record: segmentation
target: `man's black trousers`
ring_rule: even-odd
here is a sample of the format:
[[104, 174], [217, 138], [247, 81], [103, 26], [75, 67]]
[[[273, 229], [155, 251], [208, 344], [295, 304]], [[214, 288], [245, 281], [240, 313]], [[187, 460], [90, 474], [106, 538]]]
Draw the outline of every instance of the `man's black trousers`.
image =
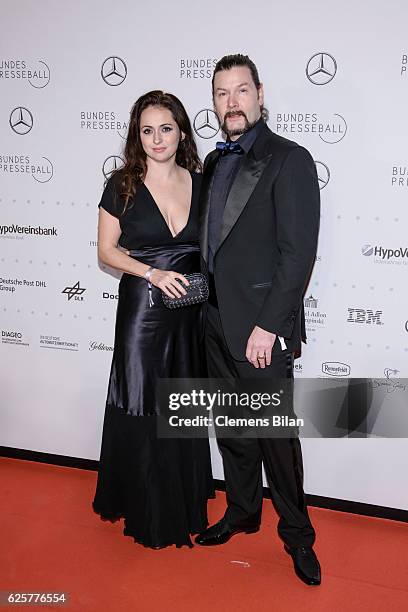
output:
[[[297, 437], [287, 438], [218, 438], [218, 445], [222, 456], [226, 486], [227, 506], [225, 517], [231, 527], [251, 527], [259, 525], [261, 521], [263, 491], [262, 476], [262, 464], [263, 462], [272, 500], [279, 517], [278, 532], [283, 541], [290, 547], [312, 546], [315, 539], [315, 533], [308, 514], [303, 488], [303, 466], [300, 442]], [[205, 339], [208, 374], [210, 378], [293, 378], [293, 353], [284, 353], [273, 357], [271, 364], [264, 369], [257, 369], [248, 362], [234, 360], [228, 349], [224, 336], [218, 309], [208, 303], [205, 330]]]

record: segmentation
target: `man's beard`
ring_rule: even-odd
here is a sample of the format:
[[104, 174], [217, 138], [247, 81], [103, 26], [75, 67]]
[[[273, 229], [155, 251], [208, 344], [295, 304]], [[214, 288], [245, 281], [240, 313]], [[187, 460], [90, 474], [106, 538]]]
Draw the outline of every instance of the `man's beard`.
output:
[[[234, 136], [239, 136], [249, 131], [257, 122], [257, 120], [250, 123], [247, 118], [243, 111], [229, 111], [224, 115], [224, 120], [221, 126], [222, 131], [230, 138]], [[233, 116], [241, 116], [245, 118], [245, 123], [243, 127], [239, 128], [229, 129], [227, 126], [227, 119]]]

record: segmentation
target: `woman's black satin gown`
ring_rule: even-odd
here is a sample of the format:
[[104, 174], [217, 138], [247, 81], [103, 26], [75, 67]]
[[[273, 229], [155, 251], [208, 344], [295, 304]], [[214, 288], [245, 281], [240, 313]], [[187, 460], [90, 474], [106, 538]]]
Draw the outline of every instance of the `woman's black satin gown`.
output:
[[[207, 499], [214, 495], [208, 439], [171, 439], [158, 437], [156, 431], [159, 406], [157, 395], [157, 379], [162, 378], [204, 377], [201, 338], [201, 306], [197, 305], [171, 310], [164, 306], [159, 289], [152, 287], [153, 305], [149, 305], [148, 287], [144, 279], [124, 273], [120, 282], [115, 332], [115, 341], [104, 421], [98, 478], [93, 508], [103, 519], [114, 520], [124, 517], [124, 533], [145, 546], [154, 547], [192, 545], [190, 535], [201, 531], [207, 527]], [[106, 186], [100, 205], [120, 220], [122, 232], [119, 244], [129, 250], [131, 256], [151, 266], [184, 274], [200, 271], [200, 255], [197, 241], [198, 195], [201, 176], [192, 173], [192, 197], [189, 219], [184, 229], [173, 237], [161, 213], [147, 188], [141, 184], [130, 207], [120, 216], [120, 201], [117, 195], [117, 176], [113, 176]]]

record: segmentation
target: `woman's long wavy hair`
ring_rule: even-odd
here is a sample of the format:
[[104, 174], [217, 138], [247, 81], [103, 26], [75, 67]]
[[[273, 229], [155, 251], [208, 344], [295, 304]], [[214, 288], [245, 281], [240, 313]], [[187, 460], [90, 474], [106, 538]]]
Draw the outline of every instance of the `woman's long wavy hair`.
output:
[[121, 179], [120, 184], [120, 194], [124, 200], [124, 211], [135, 194], [137, 187], [145, 180], [147, 169], [146, 154], [143, 148], [140, 137], [140, 122], [142, 112], [149, 107], [159, 107], [169, 109], [180, 130], [186, 137], [180, 141], [176, 154], [176, 164], [190, 171], [202, 172], [202, 164], [198, 156], [196, 144], [194, 138], [190, 121], [186, 111], [180, 100], [172, 94], [158, 90], [154, 90], [142, 95], [134, 104], [131, 111], [127, 138], [124, 150], [124, 165], [119, 170]]

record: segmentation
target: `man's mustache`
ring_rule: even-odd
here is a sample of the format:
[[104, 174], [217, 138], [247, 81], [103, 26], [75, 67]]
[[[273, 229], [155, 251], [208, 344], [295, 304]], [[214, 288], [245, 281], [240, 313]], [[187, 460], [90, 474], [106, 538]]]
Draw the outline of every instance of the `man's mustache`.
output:
[[242, 116], [246, 119], [248, 119], [243, 111], [227, 111], [227, 112], [224, 116], [224, 121], [229, 118], [231, 117]]

